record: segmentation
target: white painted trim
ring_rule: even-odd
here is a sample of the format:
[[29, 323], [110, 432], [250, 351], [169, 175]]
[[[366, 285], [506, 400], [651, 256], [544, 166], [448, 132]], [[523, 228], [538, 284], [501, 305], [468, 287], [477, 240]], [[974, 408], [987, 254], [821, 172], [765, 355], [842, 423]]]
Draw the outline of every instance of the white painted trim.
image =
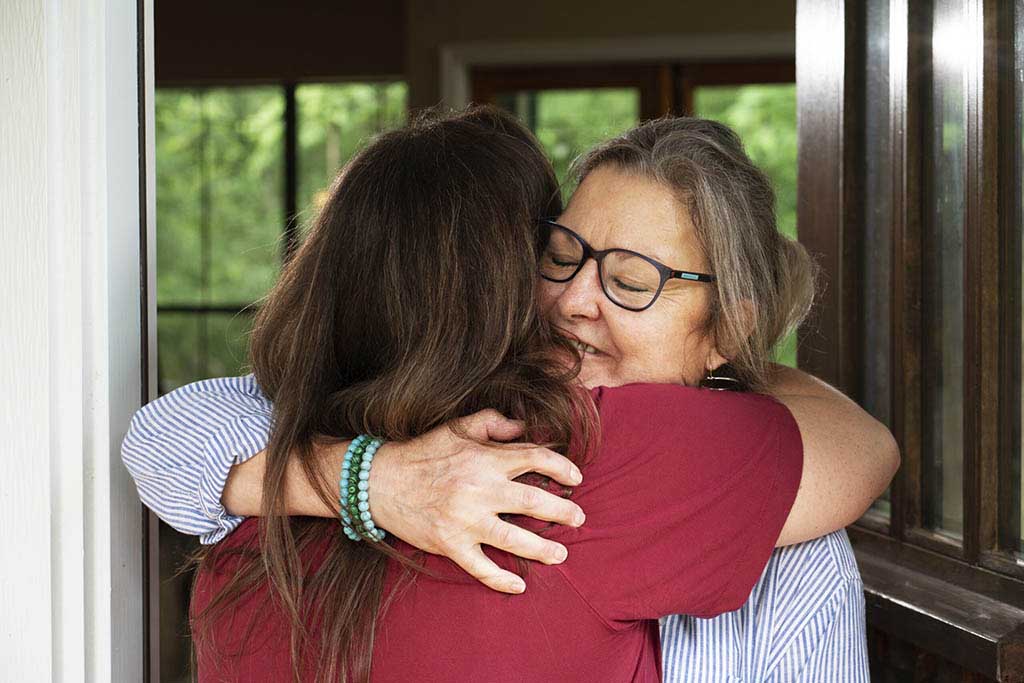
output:
[[514, 66], [599, 63], [607, 64], [650, 61], [690, 61], [793, 57], [795, 53], [795, 32], [773, 33], [737, 33], [648, 36], [610, 39], [546, 42], [467, 42], [444, 45], [440, 47], [441, 102], [452, 107], [461, 107], [468, 103], [470, 94], [469, 71], [472, 66]]
[[4, 247], [0, 252], [0, 293], [4, 323], [0, 361], [0, 433], [4, 434], [0, 467], [0, 603], [5, 607], [0, 622], [0, 678], [15, 681], [138, 681], [142, 679], [141, 509], [132, 482], [120, 462], [119, 447], [130, 418], [140, 403], [139, 177], [136, 0], [23, 0], [0, 3], [0, 59], [5, 83], [0, 90], [0, 222]]

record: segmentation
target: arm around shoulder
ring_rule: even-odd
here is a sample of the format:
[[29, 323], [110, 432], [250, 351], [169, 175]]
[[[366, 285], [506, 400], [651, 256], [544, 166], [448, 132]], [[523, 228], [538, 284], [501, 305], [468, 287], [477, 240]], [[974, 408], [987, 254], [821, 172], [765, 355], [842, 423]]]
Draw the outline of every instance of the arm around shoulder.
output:
[[788, 545], [819, 537], [855, 522], [885, 490], [900, 465], [899, 449], [889, 430], [841, 392], [803, 372], [777, 365], [769, 393], [788, 408], [797, 424], [803, 444], [804, 462], [799, 492], [777, 544]]

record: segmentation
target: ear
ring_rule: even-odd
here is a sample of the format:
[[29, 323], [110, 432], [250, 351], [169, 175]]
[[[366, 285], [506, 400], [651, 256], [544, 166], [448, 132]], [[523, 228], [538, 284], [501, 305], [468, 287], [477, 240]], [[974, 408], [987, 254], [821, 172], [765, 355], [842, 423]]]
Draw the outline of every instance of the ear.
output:
[[[744, 339], [749, 338], [755, 328], [757, 317], [756, 305], [750, 300], [744, 299], [733, 304], [729, 310], [724, 312], [720, 320], [720, 324], [726, 320], [730, 320], [739, 327], [739, 332]], [[709, 350], [706, 365], [707, 370], [714, 370], [728, 362], [730, 357], [736, 354], [737, 349], [731, 348], [728, 340], [731, 335], [722, 334], [721, 330], [717, 329], [713, 331], [714, 342]]]

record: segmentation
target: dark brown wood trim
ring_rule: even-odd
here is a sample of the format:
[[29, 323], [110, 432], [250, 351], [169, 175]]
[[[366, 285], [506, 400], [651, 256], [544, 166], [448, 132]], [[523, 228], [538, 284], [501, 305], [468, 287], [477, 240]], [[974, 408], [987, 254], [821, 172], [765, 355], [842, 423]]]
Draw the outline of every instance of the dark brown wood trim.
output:
[[868, 553], [858, 553], [857, 557], [864, 583], [867, 618], [872, 627], [899, 637], [929, 652], [942, 653], [943, 657], [963, 667], [1000, 681], [1024, 681], [1024, 610], [987, 596], [976, 593], [937, 577], [916, 572], [899, 563]]
[[798, 331], [798, 362], [801, 368], [844, 390], [852, 390], [856, 385], [849, 376], [856, 363], [855, 346], [844, 336], [842, 324], [856, 307], [847, 300], [856, 279], [856, 263], [848, 241], [844, 244], [847, 225], [854, 219], [847, 212], [853, 189], [850, 185], [847, 140], [854, 124], [847, 73], [856, 67], [852, 60], [845, 62], [849, 37], [853, 34], [853, 11], [841, 0], [823, 0], [819, 2], [800, 2], [797, 8], [797, 36], [798, 176], [797, 224], [801, 241], [819, 264], [821, 275], [818, 303], [808, 320]]
[[537, 90], [583, 88], [637, 87], [640, 92], [640, 119], [652, 119], [667, 113], [672, 101], [671, 80], [665, 78], [664, 64], [656, 63], [619, 64], [597, 65], [541, 65], [526, 67], [473, 67], [470, 72], [471, 92], [472, 101], [482, 103], [494, 103], [499, 93], [520, 90]]
[[895, 263], [903, 265], [895, 274], [897, 300], [893, 309], [899, 319], [894, 328], [898, 337], [894, 346], [894, 362], [899, 369], [894, 403], [896, 430], [903, 456], [897, 494], [899, 525], [897, 533], [901, 538], [922, 525], [923, 445], [922, 441], [923, 381], [922, 337], [923, 331], [922, 308], [923, 268], [922, 255], [923, 183], [923, 77], [929, 61], [930, 26], [916, 13], [912, 12], [909, 0], [894, 0], [892, 7], [892, 25], [899, 24], [900, 35], [894, 38], [894, 45], [901, 45], [904, 51], [899, 54], [900, 63], [894, 65], [893, 76], [899, 78], [903, 89], [893, 88], [894, 97], [901, 96], [897, 114], [902, 117], [902, 129], [898, 132], [903, 144], [897, 200], [898, 207]]
[[891, 508], [890, 534], [902, 539], [904, 529], [920, 517], [915, 514], [907, 514], [908, 505], [914, 510], [918, 496], [907, 494], [919, 479], [920, 445], [915, 437], [919, 414], [917, 408], [919, 369], [914, 351], [917, 332], [916, 318], [906, 302], [917, 296], [918, 289], [914, 280], [915, 266], [919, 261], [915, 240], [911, 238], [916, 228], [913, 211], [917, 204], [910, 199], [917, 190], [917, 173], [911, 162], [917, 150], [915, 140], [916, 129], [909, 114], [909, 98], [908, 61], [910, 47], [907, 41], [909, 11], [906, 0], [890, 0], [889, 57], [890, 156], [893, 168], [891, 201], [892, 213], [892, 281], [890, 305], [892, 338], [890, 346], [892, 430], [901, 450], [902, 464], [890, 488]]
[[997, 136], [998, 124], [998, 53], [996, 0], [974, 0], [968, 5], [976, 40], [967, 79], [967, 161], [965, 229], [965, 322], [964, 376], [965, 396], [964, 494], [965, 552], [968, 560], [976, 562], [982, 550], [991, 550], [997, 547], [999, 436], [999, 279], [1000, 267], [999, 246], [998, 183], [992, 180], [999, 178]]
[[909, 570], [946, 581], [962, 588], [988, 597], [1024, 610], [1024, 581], [1007, 576], [1002, 572], [974, 565], [944, 553], [936, 552], [915, 543], [901, 542], [882, 533], [877, 533], [858, 526], [846, 529], [858, 557], [868, 555], [903, 566]]
[[[1024, 222], [1024, 199], [1021, 195], [1021, 182], [1024, 171], [1024, 160], [1019, 144], [998, 145], [998, 172], [1001, 258], [999, 275], [1000, 337], [1000, 410], [998, 460], [994, 464], [986, 461], [989, 469], [983, 473], [982, 494], [998, 495], [998, 510], [995, 521], [987, 514], [982, 520], [984, 525], [996, 525], [994, 546], [1009, 554], [1019, 549], [1021, 498], [1019, 474], [1022, 454], [1021, 396], [1022, 392], [1022, 268], [1024, 261], [1022, 246], [1022, 226]], [[998, 83], [998, 130], [1010, 131], [1009, 140], [1020, 140], [1024, 134], [1018, 117], [1024, 109], [1021, 99], [1024, 95], [1017, 84], [1016, 69], [1024, 70], [1024, 46], [1017, 44], [1016, 22], [1021, 22], [1024, 18], [1014, 16], [1014, 2], [1003, 2], [997, 7]], [[1024, 568], [1008, 555], [1003, 560], [1008, 570], [1024, 578]]]
[[792, 83], [796, 81], [796, 65], [794, 59], [781, 59], [750, 62], [699, 63], [686, 65], [688, 74], [692, 86], [723, 85], [740, 85], [760, 83]]
[[1003, 574], [1011, 578], [1024, 581], [1024, 566], [1011, 551], [1005, 550], [986, 551], [982, 550], [979, 560], [979, 566], [989, 570]]
[[[984, 228], [978, 173], [982, 165], [982, 112], [977, 99], [983, 97], [982, 66], [980, 36], [975, 30], [976, 45], [969, 39], [963, 47], [966, 76], [965, 194], [964, 201], [964, 243], [963, 398], [963, 510], [965, 559], [976, 562], [979, 555], [979, 516], [977, 508], [980, 490], [980, 464], [979, 457], [982, 427], [982, 370], [983, 338], [981, 329], [983, 301], [982, 271]], [[967, 0], [966, 9], [971, 16], [967, 24], [968, 31], [982, 25], [981, 13], [984, 0]]]
[[904, 530], [903, 540], [908, 543], [913, 543], [922, 548], [935, 552], [945, 554], [958, 559], [965, 559], [964, 549], [961, 541], [939, 532], [925, 528], [917, 527]]

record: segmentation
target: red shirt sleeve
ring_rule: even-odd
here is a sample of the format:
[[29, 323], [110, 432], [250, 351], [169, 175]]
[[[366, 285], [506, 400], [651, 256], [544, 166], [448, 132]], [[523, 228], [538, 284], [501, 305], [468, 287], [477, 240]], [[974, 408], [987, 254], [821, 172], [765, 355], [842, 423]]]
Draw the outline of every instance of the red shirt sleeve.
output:
[[594, 390], [602, 428], [600, 449], [583, 468], [585, 480], [572, 497], [587, 513], [587, 523], [578, 529], [560, 527], [556, 537], [571, 545], [568, 559], [560, 569], [603, 618], [614, 625], [678, 613], [709, 617], [741, 607], [763, 571], [795, 499], [802, 473], [802, 444], [797, 425], [788, 410], [774, 399], [758, 394], [713, 391], [668, 385], [632, 385]]

